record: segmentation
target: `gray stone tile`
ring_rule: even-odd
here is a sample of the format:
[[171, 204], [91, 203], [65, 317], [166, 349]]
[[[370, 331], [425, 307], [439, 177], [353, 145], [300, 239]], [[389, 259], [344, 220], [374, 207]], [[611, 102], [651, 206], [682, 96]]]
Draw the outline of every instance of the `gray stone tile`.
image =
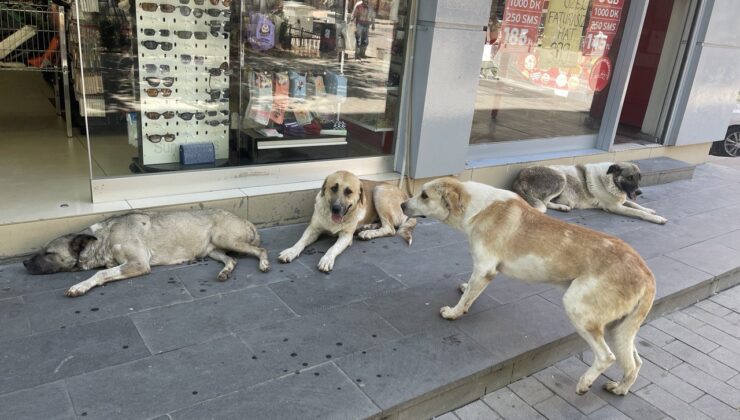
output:
[[709, 395], [706, 395], [693, 403], [692, 405], [711, 417], [716, 420], [736, 420], [740, 419], [740, 412], [736, 409], [726, 405]]
[[454, 328], [448, 327], [432, 332], [406, 337], [360, 352], [354, 353], [339, 359], [335, 362], [381, 409], [385, 410], [438, 388], [487, 369], [493, 364], [491, 355], [472, 339]]
[[731, 367], [736, 370], [740, 370], [740, 354], [737, 352], [740, 352], [740, 347], [731, 347], [734, 351], [722, 346], [709, 353], [709, 355], [716, 360], [726, 365]]
[[261, 246], [268, 250], [272, 254], [275, 252], [279, 252], [291, 246], [297, 242], [308, 225], [307, 223], [301, 223], [283, 226], [279, 226], [259, 229], [259, 232], [261, 240]]
[[64, 329], [56, 330], [3, 342], [0, 342], [0, 354], [2, 358], [0, 365], [0, 394], [22, 389], [100, 369], [107, 366], [126, 362], [150, 355], [130, 318], [121, 317]]
[[687, 232], [691, 232], [695, 238], [699, 238], [703, 240], [713, 238], [734, 230], [740, 229], [740, 221], [734, 220], [734, 205], [733, 208], [725, 207], [683, 218], [675, 222], [676, 226], [680, 227]]
[[519, 380], [508, 385], [509, 388], [513, 391], [529, 405], [534, 405], [547, 399], [554, 395], [552, 392], [535, 378], [530, 376]]
[[[550, 284], [541, 282], [539, 283], [531, 283], [515, 279], [500, 273], [498, 273], [484, 291], [484, 293], [492, 298], [496, 301], [503, 304], [512, 302], [534, 295], [540, 294], [556, 287]], [[467, 276], [464, 281], [468, 280]]]
[[709, 420], [709, 418], [693, 407], [674, 396], [655, 384], [652, 384], [640, 390], [636, 394], [672, 417], [678, 420]]
[[[644, 259], [650, 259], [664, 254], [680, 248], [673, 244], [670, 236], [656, 231], [650, 232], [640, 229], [636, 229], [625, 233], [618, 236], [635, 249]], [[663, 217], [667, 217], [662, 214]]]
[[727, 381], [726, 382], [726, 383], [739, 390], [740, 390], [740, 374], [739, 374]]
[[593, 393], [589, 392], [583, 395], [577, 395], [575, 391], [577, 382], [555, 367], [550, 367], [538, 372], [534, 375], [538, 380], [559, 396], [564, 399], [585, 414], [589, 414], [606, 405], [605, 401]]
[[677, 311], [664, 316], [668, 319], [693, 331], [698, 331], [701, 327], [705, 325], [702, 321], [692, 317], [680, 311]]
[[251, 420], [296, 419], [362, 419], [378, 414], [380, 410], [331, 363], [303, 371], [299, 374], [292, 374], [205, 402], [171, 414], [173, 420], [180, 420], [212, 418], [247, 418]]
[[670, 296], [685, 289], [710, 280], [715, 276], [692, 267], [674, 259], [664, 256], [660, 256], [646, 260], [656, 279], [656, 299]]
[[287, 280], [294, 280], [308, 276], [312, 271], [300, 263], [288, 264], [281, 264], [275, 261], [271, 261], [272, 267], [268, 273], [261, 273], [257, 268], [258, 260], [252, 257], [243, 257], [238, 259], [238, 264], [231, 277], [226, 281], [218, 281], [216, 277], [223, 266], [220, 262], [212, 261], [184, 268], [177, 272], [180, 279], [192, 296], [199, 298], [245, 289], [251, 287], [265, 285]]
[[740, 251], [740, 230], [736, 230], [710, 240], [711, 243], [715, 243], [736, 250]]
[[86, 279], [93, 275], [94, 271], [64, 273], [59, 273], [48, 275], [32, 275], [27, 272], [21, 263], [0, 266], [0, 299], [25, 295], [42, 291], [66, 289], [77, 283]]
[[[689, 345], [702, 352], [709, 352], [717, 347], [716, 344], [702, 337], [680, 325], [676, 324], [669, 320], [664, 318], [660, 318], [651, 322], [649, 324]], [[668, 345], [675, 343], [674, 341]]]
[[[740, 324], [736, 324], [729, 321], [724, 317], [714, 315], [702, 309], [695, 305], [684, 309], [681, 311], [687, 314], [717, 328], [726, 333], [736, 338], [740, 338]], [[706, 300], [702, 302], [713, 302], [710, 300]], [[724, 316], [733, 314], [731, 312]]]
[[241, 339], [252, 349], [270, 372], [281, 375], [336, 359], [348, 354], [373, 347], [388, 341], [400, 338], [400, 334], [378, 315], [369, 310], [363, 303], [356, 303], [317, 314], [301, 317], [267, 325], [237, 334]]
[[554, 287], [544, 292], [537, 294], [540, 296], [551, 302], [559, 307], [563, 308], [563, 303], [562, 299], [567, 289], [560, 287]]
[[463, 317], [455, 322], [455, 326], [465, 332], [493, 353], [496, 361], [504, 361], [574, 333], [574, 329], [561, 308], [538, 296], [532, 296], [506, 305], [502, 305], [473, 315]]
[[325, 274], [318, 271], [302, 279], [283, 281], [268, 286], [298, 314], [306, 314], [388, 293], [403, 287], [401, 283], [391, 278], [376, 266], [371, 264], [363, 263], [351, 267], [336, 269], [329, 274]]
[[643, 365], [640, 371], [640, 375], [651, 382], [656, 384], [668, 392], [685, 402], [689, 403], [696, 400], [704, 394], [704, 392], [672, 374], [672, 373], [661, 368], [652, 363], [648, 360], [643, 359]]
[[497, 420], [501, 418], [497, 413], [482, 401], [478, 400], [458, 409], [454, 412], [460, 420]]
[[718, 329], [711, 325], [703, 325], [693, 330], [698, 334], [728, 349], [735, 349], [736, 352], [740, 352], [740, 339], [734, 337]]
[[740, 251], [735, 250], [721, 245], [706, 242], [697, 244], [675, 251], [665, 254], [669, 257], [716, 276], [724, 274], [737, 268], [738, 261], [740, 261]]
[[729, 309], [714, 302], [709, 299], [704, 300], [696, 303], [694, 306], [710, 314], [720, 318], [732, 312]]
[[715, 302], [736, 312], [740, 312], [740, 287], [736, 286], [731, 289], [724, 291], [723, 292], [713, 296], [710, 299]]
[[92, 322], [124, 315], [156, 307], [192, 300], [192, 296], [185, 289], [174, 271], [160, 271], [146, 276], [110, 283], [106, 286], [93, 288], [85, 296], [71, 299], [58, 290], [32, 294], [24, 296], [26, 312], [34, 332], [38, 332]]
[[[409, 261], [408, 253], [414, 251], [422, 251], [416, 247], [409, 247], [399, 236], [373, 239], [369, 241], [364, 241], [355, 237], [351, 246], [350, 246], [335, 259], [334, 270], [351, 268], [360, 261], [386, 264], [392, 261]], [[336, 238], [328, 237], [308, 247], [297, 260], [302, 264], [309, 268], [311, 272], [318, 272], [317, 267], [320, 260], [328, 249], [336, 242]], [[282, 265], [279, 261], [277, 264]]]
[[738, 372], [697, 350], [687, 345], [680, 341], [676, 341], [664, 346], [665, 350], [707, 373], [723, 381], [728, 380]]
[[132, 314], [131, 317], [151, 352], [158, 353], [206, 341], [247, 328], [256, 328], [263, 325], [293, 317], [294, 315], [286, 305], [266, 287], [254, 287], [248, 289], [229, 293]]
[[613, 235], [620, 235], [639, 228], [647, 227], [650, 223], [642, 220], [610, 213], [603, 212], [598, 214], [588, 216], [584, 218], [578, 218], [569, 220], [569, 222], [590, 228], [598, 231]]
[[658, 157], [654, 158], [650, 158], [634, 160], [632, 162], [639, 166], [642, 173], [644, 173], [678, 171], [693, 171], [694, 165], [675, 159], [664, 157]]
[[240, 389], [265, 381], [270, 377], [257, 360], [252, 359], [252, 354], [236, 337], [229, 336], [129, 363], [104, 369], [67, 379], [68, 389], [78, 415], [85, 411], [88, 418], [122, 419], [149, 418], [171, 412]]
[[643, 339], [638, 336], [635, 341], [635, 345], [638, 351], [638, 354], [644, 359], [646, 359], [654, 363], [658, 366], [664, 369], [670, 369], [682, 363], [681, 359], [678, 358], [652, 343]]
[[432, 418], [435, 420], [460, 420], [459, 417], [452, 412], [449, 412], [437, 417]]
[[483, 401], [492, 408], [505, 419], [518, 420], [532, 420], [545, 419], [538, 412], [528, 405], [509, 389], [505, 387], [483, 397]]
[[548, 399], [534, 405], [534, 408], [542, 414], [548, 419], [553, 420], [561, 419], [562, 420], [581, 419], [586, 418], [579, 410], [569, 404], [564, 400], [556, 395], [554, 395]]
[[0, 300], [0, 325], [3, 325], [0, 329], [0, 341], [28, 335], [31, 334], [30, 323], [25, 314], [23, 300], [19, 297]]
[[76, 419], [74, 411], [65, 386], [64, 381], [60, 380], [55, 382], [44, 384], [34, 388], [26, 389], [10, 393], [4, 395], [0, 395], [0, 418], [16, 420], [34, 420], [38, 419], [51, 420], [57, 420]]
[[419, 251], [440, 246], [444, 246], [457, 243], [467, 247], [467, 237], [463, 232], [441, 223], [419, 225], [414, 229], [412, 245], [410, 249], [413, 253]]
[[667, 334], [649, 324], [645, 324], [639, 329], [637, 337], [645, 339], [654, 344], [661, 347], [675, 340], [673, 336]]
[[[444, 306], [454, 306], [460, 298], [461, 294], [458, 289], [460, 282], [450, 279], [437, 278], [429, 280], [428, 284], [398, 291], [366, 300], [365, 303], [374, 311], [379, 314], [400, 331], [404, 334], [411, 334], [426, 330], [430, 330], [450, 325], [450, 321], [444, 319], [440, 316], [439, 309]], [[496, 302], [483, 293], [471, 307], [468, 316], [496, 306]]]
[[674, 375], [729, 405], [735, 407], [740, 406], [740, 393], [738, 390], [695, 367], [687, 363], [684, 363], [671, 370]]
[[376, 263], [388, 274], [408, 287], [424, 286], [432, 279], [450, 279], [458, 277], [462, 274], [472, 272], [472, 259], [467, 245], [454, 244], [415, 252], [411, 252], [407, 255], [398, 255], [392, 258], [387, 258]]
[[616, 408], [610, 405], [607, 405], [596, 411], [592, 413], [589, 417], [594, 420], [630, 420], [630, 418]]
[[[593, 357], [590, 351], [585, 351], [581, 359], [575, 356], [565, 359], [553, 365], [560, 370], [576, 382], [580, 379], [581, 375], [585, 373], [592, 363]], [[602, 376], [613, 381], [620, 381], [624, 373], [618, 363], [614, 363], [611, 367], [604, 372]], [[639, 374], [630, 391], [635, 391], [649, 384], [649, 380]], [[591, 391], [594, 392], [593, 386]]]

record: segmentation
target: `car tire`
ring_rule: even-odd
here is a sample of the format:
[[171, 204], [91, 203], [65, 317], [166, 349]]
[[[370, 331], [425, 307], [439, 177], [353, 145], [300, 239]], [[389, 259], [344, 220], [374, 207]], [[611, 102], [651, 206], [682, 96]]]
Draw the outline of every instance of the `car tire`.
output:
[[740, 156], [740, 126], [733, 126], [728, 129], [725, 139], [714, 143], [711, 149], [712, 154], [720, 156], [726, 156], [735, 157]]

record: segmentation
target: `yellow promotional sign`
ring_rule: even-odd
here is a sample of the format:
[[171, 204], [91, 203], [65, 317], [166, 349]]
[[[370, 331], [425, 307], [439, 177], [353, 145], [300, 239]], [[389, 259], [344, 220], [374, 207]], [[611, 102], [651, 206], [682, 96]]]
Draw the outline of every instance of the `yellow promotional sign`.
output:
[[577, 65], [581, 54], [581, 42], [588, 8], [589, 0], [550, 0], [547, 11], [541, 43], [540, 58], [540, 68], [563, 67], [569, 67]]

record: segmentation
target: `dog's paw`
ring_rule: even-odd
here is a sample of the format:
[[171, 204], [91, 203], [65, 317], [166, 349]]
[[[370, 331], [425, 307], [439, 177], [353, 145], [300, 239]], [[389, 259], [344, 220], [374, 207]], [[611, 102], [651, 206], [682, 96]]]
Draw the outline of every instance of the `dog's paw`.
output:
[[591, 386], [591, 384], [587, 383], [581, 378], [578, 383], [576, 387], [576, 394], [581, 395], [582, 395], [586, 394], [589, 390]]
[[360, 232], [359, 232], [357, 236], [359, 239], [364, 240], [369, 240], [374, 238], [373, 233], [372, 235], [372, 230], [364, 230]]
[[83, 285], [78, 284], [71, 287], [66, 291], [65, 295], [69, 297], [76, 297], [84, 295], [84, 294], [90, 289]]
[[440, 313], [443, 318], [450, 320], [455, 320], [461, 316], [461, 314], [457, 313], [454, 309], [448, 306], [447, 306], [440, 308]]
[[620, 387], [620, 384], [616, 382], [610, 381], [609, 381], [604, 384], [603, 388], [607, 391], [616, 395], [621, 395], [619, 396], [625, 395], [629, 392], [628, 391], [622, 387]]
[[467, 290], [468, 286], [468, 283], [463, 283], [459, 285], [459, 290], [462, 294], [463, 293]]
[[334, 262], [334, 258], [331, 257], [327, 255], [324, 255], [320, 260], [317, 266], [319, 270], [326, 273], [330, 272], [333, 268]]
[[656, 213], [656, 211], [652, 209], [648, 208], [644, 208], [644, 211], [648, 212], [650, 214], [655, 215]]
[[294, 248], [289, 248], [284, 250], [279, 254], [278, 258], [280, 262], [285, 263], [289, 263], [295, 259], [299, 254]]
[[661, 216], [654, 216], [653, 220], [654, 222], [655, 223], [663, 225], [666, 224], [668, 220], [665, 218]]
[[259, 267], [260, 271], [265, 272], [269, 272], [271, 268], [270, 263], [268, 260], [261, 260], [259, 264]]
[[231, 271], [227, 270], [222, 270], [217, 276], [217, 280], [220, 282], [224, 282], [224, 281], [228, 280], [231, 274]]

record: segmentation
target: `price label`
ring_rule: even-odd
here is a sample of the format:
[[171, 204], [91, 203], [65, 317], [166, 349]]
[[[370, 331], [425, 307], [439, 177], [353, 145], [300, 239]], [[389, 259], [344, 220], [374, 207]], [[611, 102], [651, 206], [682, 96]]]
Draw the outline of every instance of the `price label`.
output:
[[595, 0], [593, 4], [584, 42], [583, 55], [602, 56], [607, 54], [615, 37], [622, 17], [624, 0]]
[[502, 35], [501, 44], [502, 48], [524, 47], [532, 45], [536, 45], [537, 37], [537, 31], [542, 19], [542, 12], [544, 0], [506, 0], [501, 31]]

